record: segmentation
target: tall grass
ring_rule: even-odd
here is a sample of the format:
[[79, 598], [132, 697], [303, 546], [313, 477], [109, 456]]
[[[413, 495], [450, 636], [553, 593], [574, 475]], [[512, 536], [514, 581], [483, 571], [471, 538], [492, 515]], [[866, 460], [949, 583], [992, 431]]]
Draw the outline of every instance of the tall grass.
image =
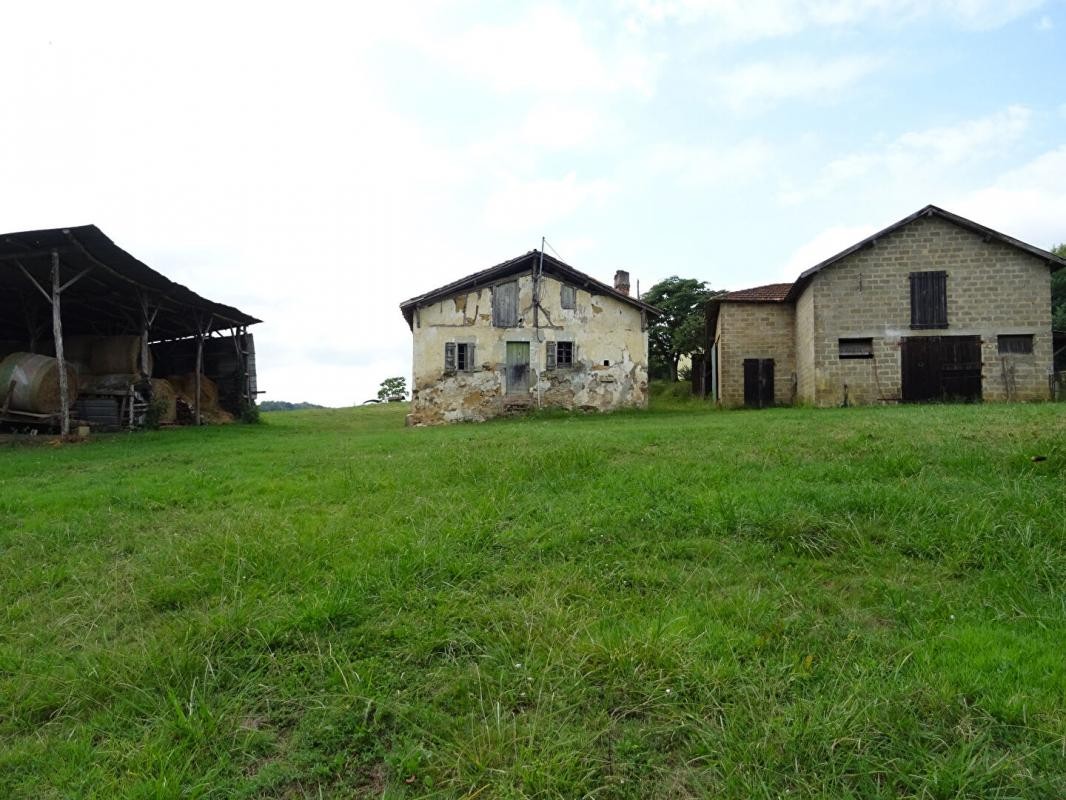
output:
[[403, 406], [265, 414], [263, 425], [105, 437], [83, 445], [0, 449], [0, 583], [6, 599], [0, 631], [0, 797], [1066, 797], [1066, 419], [1059, 405], [715, 412], [683, 399], [658, 398], [657, 411], [609, 415], [554, 415], [432, 429], [403, 429]]

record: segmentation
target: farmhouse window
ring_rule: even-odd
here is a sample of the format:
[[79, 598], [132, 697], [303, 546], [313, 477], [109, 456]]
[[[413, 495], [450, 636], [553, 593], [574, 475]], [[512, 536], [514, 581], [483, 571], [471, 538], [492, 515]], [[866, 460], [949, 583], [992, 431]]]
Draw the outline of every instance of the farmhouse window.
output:
[[573, 342], [559, 342], [546, 342], [546, 369], [554, 369], [569, 368], [573, 366], [575, 349]]
[[495, 285], [492, 291], [492, 310], [493, 326], [498, 327], [518, 327], [518, 285], [516, 280]]
[[463, 343], [447, 342], [445, 346], [445, 371], [451, 372], [460, 371], [472, 371], [475, 367], [475, 345], [471, 343]]
[[564, 284], [561, 287], [561, 296], [560, 300], [562, 309], [576, 309], [576, 287]]
[[1022, 335], [998, 335], [998, 350], [999, 354], [1018, 354], [1027, 355], [1033, 353], [1033, 335], [1029, 334]]
[[927, 271], [910, 273], [911, 313], [911, 329], [948, 328], [946, 285], [947, 273], [943, 271]]
[[873, 358], [873, 342], [872, 338], [839, 338], [838, 343], [839, 359], [866, 359]]

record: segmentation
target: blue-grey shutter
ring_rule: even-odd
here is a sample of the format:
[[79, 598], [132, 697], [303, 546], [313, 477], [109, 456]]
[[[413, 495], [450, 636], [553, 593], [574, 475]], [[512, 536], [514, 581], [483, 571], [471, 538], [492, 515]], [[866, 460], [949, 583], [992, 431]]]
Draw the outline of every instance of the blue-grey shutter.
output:
[[455, 371], [456, 367], [456, 344], [452, 342], [445, 343], [444, 368], [447, 371]]
[[476, 371], [476, 348], [474, 343], [470, 343], [466, 345], [467, 350], [466, 367], [467, 371]]
[[546, 344], [546, 369], [556, 369], [557, 351], [556, 341], [548, 341]]
[[517, 327], [518, 287], [516, 280], [496, 285], [492, 290], [492, 306], [493, 326], [498, 327]]

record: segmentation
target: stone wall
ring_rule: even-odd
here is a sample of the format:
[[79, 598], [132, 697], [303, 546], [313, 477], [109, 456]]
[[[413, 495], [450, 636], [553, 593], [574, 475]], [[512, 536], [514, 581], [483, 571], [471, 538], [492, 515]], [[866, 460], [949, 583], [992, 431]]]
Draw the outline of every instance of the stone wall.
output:
[[728, 407], [744, 406], [744, 379], [743, 360], [753, 358], [774, 360], [774, 396], [776, 404], [790, 404], [795, 402], [795, 384], [796, 362], [794, 342], [795, 308], [789, 303], [748, 303], [724, 302], [720, 304], [717, 327], [719, 386], [719, 404]]
[[[413, 333], [413, 402], [411, 422], [415, 424], [484, 420], [512, 409], [552, 406], [604, 411], [624, 407], [646, 407], [648, 398], [648, 344], [639, 309], [612, 296], [594, 294], [578, 287], [574, 309], [561, 308], [561, 282], [548, 274], [541, 279], [541, 309], [534, 324], [533, 277], [527, 273], [507, 280], [518, 280], [518, 326], [506, 328], [492, 326], [492, 286], [488, 286], [425, 305], [415, 311]], [[530, 390], [521, 396], [505, 394], [506, 346], [508, 341], [530, 343]], [[445, 372], [444, 350], [447, 342], [475, 344], [475, 367], [469, 372]], [[546, 343], [552, 341], [573, 342], [576, 360], [572, 367], [552, 370], [546, 366]]]
[[[1032, 400], [1049, 398], [1048, 372], [1051, 366], [1050, 273], [1047, 263], [1018, 249], [981, 236], [937, 217], [925, 217], [897, 230], [815, 275], [800, 301], [804, 303], [808, 294], [813, 308], [813, 376], [808, 375], [805, 359], [801, 359], [800, 398], [824, 407], [842, 403], [846, 384], [849, 403], [895, 402], [901, 399], [901, 342], [904, 337], [979, 335], [982, 342], [982, 389], [984, 400]], [[946, 270], [948, 327], [928, 330], [910, 329], [910, 272]], [[1033, 334], [1033, 355], [1000, 357], [996, 337], [1004, 334]], [[874, 351], [873, 359], [839, 359], [839, 338], [872, 338]], [[797, 325], [797, 336], [802, 340], [806, 332]]]

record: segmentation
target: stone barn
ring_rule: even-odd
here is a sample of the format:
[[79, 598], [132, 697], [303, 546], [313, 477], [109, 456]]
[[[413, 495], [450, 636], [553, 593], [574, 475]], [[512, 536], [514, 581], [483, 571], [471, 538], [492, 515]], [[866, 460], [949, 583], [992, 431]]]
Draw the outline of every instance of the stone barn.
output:
[[1066, 266], [1066, 260], [937, 207], [930, 205], [803, 272], [794, 283], [772, 284], [725, 294], [707, 304], [708, 354], [705, 384], [719, 404], [731, 407], [801, 403], [819, 406], [949, 400], [1046, 400], [1053, 394], [1053, 347], [1051, 323], [1051, 273]]
[[661, 312], [630, 294], [629, 273], [619, 270], [611, 287], [540, 251], [535, 250], [403, 302], [400, 308], [413, 334], [413, 405], [410, 424], [430, 424], [458, 421], [481, 421], [509, 411], [548, 407], [604, 411], [648, 405], [648, 321]]

